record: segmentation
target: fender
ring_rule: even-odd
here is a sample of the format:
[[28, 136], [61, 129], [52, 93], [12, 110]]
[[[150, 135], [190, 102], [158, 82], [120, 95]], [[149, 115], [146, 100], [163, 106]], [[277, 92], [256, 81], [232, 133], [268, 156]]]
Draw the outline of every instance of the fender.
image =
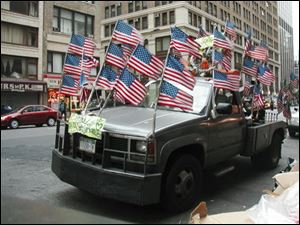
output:
[[161, 148], [160, 155], [160, 161], [159, 165], [160, 165], [159, 171], [163, 172], [164, 171], [167, 164], [169, 158], [171, 154], [177, 150], [181, 149], [184, 147], [191, 145], [199, 145], [199, 151], [201, 147], [202, 148], [204, 152], [203, 151], [204, 156], [203, 160], [203, 164], [202, 166], [204, 167], [206, 159], [207, 153], [207, 137], [206, 137], [202, 135], [200, 137], [199, 133], [194, 133], [190, 134], [174, 138], [165, 143]]

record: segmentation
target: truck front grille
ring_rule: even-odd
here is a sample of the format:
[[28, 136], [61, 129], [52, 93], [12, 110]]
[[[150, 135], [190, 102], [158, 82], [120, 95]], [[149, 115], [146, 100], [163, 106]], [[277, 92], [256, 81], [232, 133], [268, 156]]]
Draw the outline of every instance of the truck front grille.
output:
[[115, 150], [126, 152], [128, 151], [128, 139], [119, 138], [110, 136], [108, 139], [107, 143], [106, 144], [106, 148], [112, 149]]

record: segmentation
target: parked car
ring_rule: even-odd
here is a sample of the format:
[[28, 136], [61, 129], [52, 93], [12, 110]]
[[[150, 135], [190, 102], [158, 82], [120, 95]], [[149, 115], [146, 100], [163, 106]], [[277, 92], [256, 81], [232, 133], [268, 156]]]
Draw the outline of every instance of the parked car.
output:
[[3, 116], [1, 116], [1, 128], [5, 128], [9, 127], [15, 129], [19, 127], [21, 125], [30, 125], [43, 126], [41, 125], [46, 124], [49, 126], [54, 126], [56, 122], [57, 115], [57, 111], [49, 107], [42, 105], [28, 105], [15, 110]]
[[291, 118], [292, 119], [288, 120], [288, 128], [289, 134], [291, 137], [295, 137], [297, 132], [298, 134], [299, 132], [299, 106], [291, 106]]

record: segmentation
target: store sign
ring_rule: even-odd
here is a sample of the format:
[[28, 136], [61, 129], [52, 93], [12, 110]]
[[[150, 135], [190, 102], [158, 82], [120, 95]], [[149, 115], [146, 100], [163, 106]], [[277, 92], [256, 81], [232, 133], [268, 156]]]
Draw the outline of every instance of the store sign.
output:
[[42, 84], [37, 84], [19, 83], [11, 83], [1, 82], [1, 91], [5, 91], [20, 92], [43, 92], [44, 90], [44, 85]]
[[48, 78], [48, 80], [47, 84], [48, 88], [59, 88], [60, 87], [61, 79], [54, 79]]

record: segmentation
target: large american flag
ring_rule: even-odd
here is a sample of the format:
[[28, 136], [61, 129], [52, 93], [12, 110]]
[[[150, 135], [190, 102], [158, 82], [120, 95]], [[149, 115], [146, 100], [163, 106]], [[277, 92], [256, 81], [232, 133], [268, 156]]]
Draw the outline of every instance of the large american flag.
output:
[[116, 83], [117, 75], [113, 70], [108, 67], [109, 66], [104, 65], [102, 69], [99, 77], [97, 81], [97, 86], [101, 86], [100, 87], [105, 89], [112, 90], [114, 87]]
[[266, 45], [262, 42], [261, 43], [259, 46], [251, 46], [250, 50], [248, 51], [247, 55], [255, 59], [263, 61], [267, 61], [268, 59], [268, 49]]
[[243, 54], [243, 56], [244, 58], [246, 54], [247, 55], [249, 50], [251, 49], [251, 31], [248, 31], [247, 34], [245, 46]]
[[258, 109], [264, 108], [264, 101], [263, 97], [261, 93], [259, 84], [258, 84], [254, 86], [254, 91], [253, 104], [253, 108]]
[[172, 27], [171, 30], [171, 38], [170, 47], [172, 47], [176, 49], [180, 52], [185, 52], [190, 54], [196, 57], [200, 58], [201, 56], [200, 52], [199, 51], [200, 46], [195, 42], [194, 38], [188, 35], [180, 29], [176, 27]]
[[68, 75], [64, 75], [62, 80], [61, 93], [64, 94], [72, 96], [79, 96], [79, 88], [78, 90], [79, 84], [79, 80], [74, 79], [72, 76]]
[[91, 75], [90, 74], [90, 70], [92, 69], [84, 67], [84, 65], [82, 65], [82, 57], [80, 57], [76, 55], [71, 54], [67, 54], [66, 59], [64, 66], [64, 72], [69, 73], [69, 74], [75, 76], [73, 77], [79, 79], [79, 78], [81, 74], [81, 70], [87, 76]]
[[181, 90], [170, 83], [165, 81], [163, 81], [160, 89], [160, 93], [158, 101], [158, 105], [167, 106], [178, 108], [189, 111], [192, 111], [193, 105], [193, 96], [190, 95], [182, 90]]
[[143, 43], [143, 39], [142, 36], [137, 29], [136, 29], [130, 25], [124, 22], [119, 20], [116, 25], [116, 26], [112, 35], [112, 40], [116, 41], [123, 44], [127, 44], [131, 46], [135, 46], [140, 43], [142, 44]]
[[275, 77], [269, 70], [266, 66], [260, 65], [258, 68], [258, 73], [257, 80], [261, 82], [263, 84], [267, 86], [269, 86], [275, 81]]
[[114, 66], [120, 69], [123, 69], [125, 65], [125, 63], [124, 56], [122, 50], [115, 44], [113, 43], [112, 42], [108, 48], [105, 60], [105, 64], [106, 63], [110, 65]]
[[134, 105], [138, 105], [143, 101], [145, 96], [147, 92], [145, 87], [142, 83], [142, 82], [137, 79], [134, 75], [129, 72], [127, 68], [125, 68], [122, 72], [118, 80], [115, 88], [120, 95], [121, 96], [129, 102]]
[[91, 57], [93, 57], [94, 54], [95, 44], [91, 38], [85, 37], [81, 35], [77, 34], [73, 34], [70, 41], [68, 51], [75, 54], [82, 55], [84, 52], [84, 55]]
[[232, 58], [231, 50], [227, 50], [227, 49], [224, 51], [225, 55], [221, 52], [216, 50], [214, 53], [214, 61], [217, 65], [218, 64], [222, 65], [223, 68], [228, 71], [229, 70], [231, 69], [231, 56]]
[[299, 85], [299, 78], [292, 72], [290, 75], [290, 86], [293, 88], [297, 89]]
[[243, 69], [242, 67], [242, 72], [250, 76], [256, 77], [258, 69], [257, 65], [253, 60], [252, 62], [249, 58], [245, 58], [244, 60]]
[[225, 32], [229, 34], [231, 38], [232, 41], [235, 41], [237, 39], [237, 35], [235, 29], [235, 24], [233, 22], [227, 21], [225, 27]]
[[96, 59], [97, 58], [91, 57], [84, 55], [83, 58], [83, 67], [87, 69], [90, 68], [94, 68], [99, 66], [100, 64], [100, 62]]
[[223, 34], [216, 29], [214, 29], [213, 36], [214, 34], [214, 38], [213, 45], [214, 47], [227, 49], [231, 50], [232, 48], [232, 47], [229, 40], [227, 39], [226, 38]]
[[156, 80], [160, 77], [164, 66], [164, 64], [159, 58], [152, 54], [145, 48], [141, 45], [138, 45], [128, 61], [128, 66], [132, 68], [141, 74], [147, 76], [152, 79]]
[[166, 67], [164, 73], [164, 79], [170, 82], [174, 82], [182, 85], [187, 88], [191, 90], [193, 90], [195, 85], [195, 79], [187, 69], [185, 69], [185, 66], [179, 61], [174, 57], [169, 55], [167, 59], [167, 62]]
[[216, 70], [214, 70], [213, 77], [214, 83], [214, 87], [234, 91], [236, 92], [239, 91], [240, 81], [240, 74], [237, 70], [225, 72]]

